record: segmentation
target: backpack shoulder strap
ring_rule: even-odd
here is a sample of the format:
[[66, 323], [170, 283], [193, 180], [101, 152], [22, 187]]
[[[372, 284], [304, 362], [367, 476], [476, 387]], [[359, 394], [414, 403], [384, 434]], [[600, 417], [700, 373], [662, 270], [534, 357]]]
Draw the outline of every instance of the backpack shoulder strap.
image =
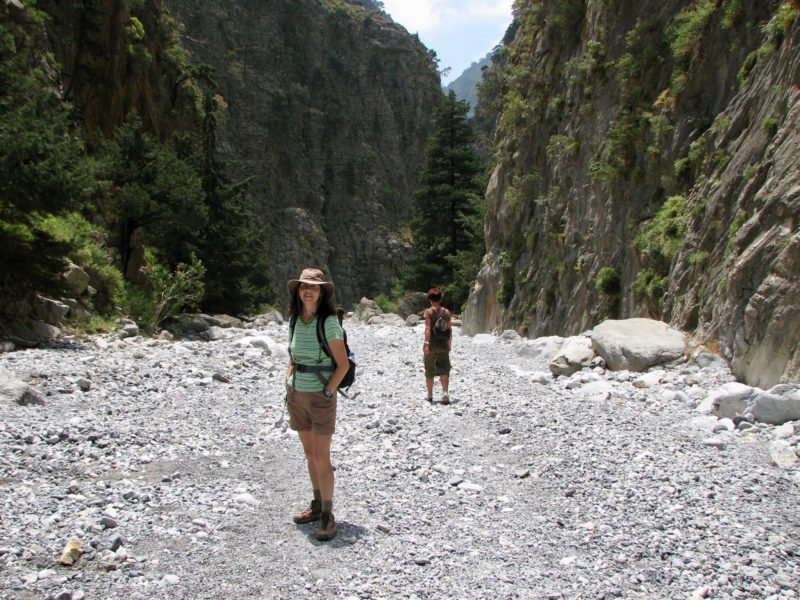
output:
[[332, 358], [332, 354], [329, 347], [326, 335], [325, 334], [324, 322], [328, 317], [321, 319], [318, 316], [317, 321], [317, 326], [316, 328], [317, 338], [320, 345], [325, 354], [330, 358]]
[[291, 350], [291, 346], [296, 324], [297, 320], [297, 315], [290, 316], [289, 326], [290, 330], [289, 334], [288, 347], [288, 351], [291, 363], [294, 363], [294, 361]]

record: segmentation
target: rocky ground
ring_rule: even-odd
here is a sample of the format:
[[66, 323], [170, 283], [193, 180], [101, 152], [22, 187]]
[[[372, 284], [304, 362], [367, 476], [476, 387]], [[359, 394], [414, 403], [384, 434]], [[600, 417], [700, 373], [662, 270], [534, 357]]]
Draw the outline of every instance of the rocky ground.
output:
[[[341, 399], [333, 453], [337, 479], [335, 506], [340, 535], [327, 544], [315, 540], [315, 525], [295, 526], [289, 517], [310, 499], [304, 460], [296, 434], [287, 429], [283, 406], [285, 326], [229, 331], [218, 342], [166, 341], [143, 338], [72, 340], [49, 350], [23, 350], [0, 355], [0, 364], [45, 394], [45, 405], [0, 404], [0, 596], [5, 599], [392, 598], [797, 598], [800, 585], [800, 479], [796, 470], [773, 465], [767, 448], [778, 428], [764, 425], [736, 431], [694, 411], [707, 394], [733, 378], [722, 363], [673, 365], [655, 376], [587, 369], [569, 378], [547, 377], [547, 358], [522, 357], [525, 341], [480, 336], [454, 339], [451, 406], [424, 402], [421, 327], [370, 326], [345, 322], [359, 368], [356, 399]], [[63, 549], [75, 540], [83, 552], [71, 567], [60, 563]]]

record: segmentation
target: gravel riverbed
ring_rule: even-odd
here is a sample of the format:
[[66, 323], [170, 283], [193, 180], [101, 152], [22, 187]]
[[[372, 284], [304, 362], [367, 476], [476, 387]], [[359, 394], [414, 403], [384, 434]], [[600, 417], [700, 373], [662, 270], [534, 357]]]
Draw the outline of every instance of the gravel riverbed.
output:
[[[553, 379], [547, 371], [549, 356], [534, 358], [519, 353], [529, 341], [455, 334], [450, 406], [424, 402], [421, 328], [344, 322], [359, 366], [354, 399], [341, 398], [332, 451], [336, 472], [335, 511], [340, 533], [328, 544], [315, 540], [315, 524], [295, 526], [290, 514], [308, 504], [310, 492], [304, 458], [296, 434], [287, 428], [283, 402], [286, 325], [225, 331], [224, 339], [211, 342], [101, 337], [88, 340], [66, 339], [58, 348], [21, 350], [0, 355], [0, 365], [45, 394], [45, 405], [0, 404], [0, 597], [5, 599], [394, 598], [636, 598], [645, 599], [732, 598], [797, 598], [800, 585], [800, 479], [797, 472], [771, 465], [768, 448], [776, 427], [764, 425], [732, 431], [695, 411], [702, 398], [734, 378], [720, 361], [703, 368], [690, 362], [673, 365], [654, 375], [586, 369], [572, 377]], [[63, 548], [75, 540], [83, 552], [71, 567], [59, 563]]]

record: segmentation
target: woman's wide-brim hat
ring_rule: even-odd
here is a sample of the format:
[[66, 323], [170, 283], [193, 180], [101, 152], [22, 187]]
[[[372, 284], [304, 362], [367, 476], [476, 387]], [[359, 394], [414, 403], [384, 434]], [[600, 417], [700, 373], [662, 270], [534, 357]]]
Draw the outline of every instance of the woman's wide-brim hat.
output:
[[329, 297], [332, 297], [334, 292], [334, 283], [325, 280], [325, 276], [321, 270], [313, 268], [308, 268], [303, 270], [298, 278], [289, 280], [287, 286], [291, 297], [295, 296], [297, 288], [301, 283], [316, 285], [320, 286], [327, 291]]

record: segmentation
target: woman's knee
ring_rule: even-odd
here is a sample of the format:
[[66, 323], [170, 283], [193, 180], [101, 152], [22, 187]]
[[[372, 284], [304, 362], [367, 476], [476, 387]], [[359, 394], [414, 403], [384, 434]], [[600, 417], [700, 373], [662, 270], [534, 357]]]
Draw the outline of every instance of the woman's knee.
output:
[[325, 454], [315, 454], [307, 455], [307, 460], [314, 466], [316, 470], [328, 469], [332, 468], [331, 460], [329, 455]]

